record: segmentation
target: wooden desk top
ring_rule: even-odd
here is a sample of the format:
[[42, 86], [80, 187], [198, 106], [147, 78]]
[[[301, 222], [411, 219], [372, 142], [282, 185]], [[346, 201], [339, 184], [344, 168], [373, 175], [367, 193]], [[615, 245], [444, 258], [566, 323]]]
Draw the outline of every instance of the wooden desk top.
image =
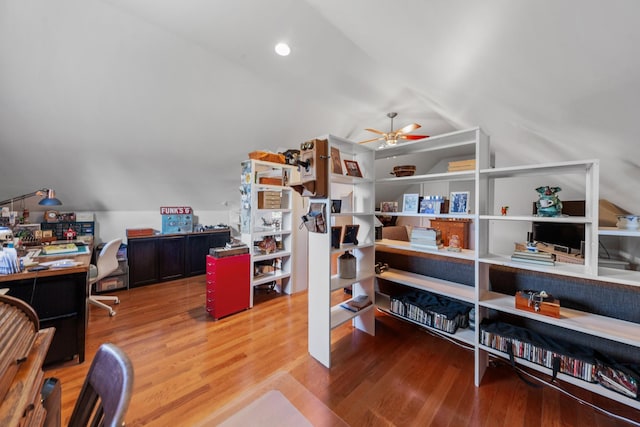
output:
[[39, 271], [29, 272], [27, 267], [23, 272], [19, 273], [6, 275], [0, 275], [0, 288], [2, 282], [7, 282], [34, 278], [39, 277], [45, 277], [75, 273], [80, 273], [88, 271], [91, 259], [91, 251], [79, 255], [69, 254], [70, 253], [55, 255], [41, 256], [34, 258], [40, 263], [54, 261], [64, 259], [72, 259], [80, 264], [74, 267], [54, 268]]

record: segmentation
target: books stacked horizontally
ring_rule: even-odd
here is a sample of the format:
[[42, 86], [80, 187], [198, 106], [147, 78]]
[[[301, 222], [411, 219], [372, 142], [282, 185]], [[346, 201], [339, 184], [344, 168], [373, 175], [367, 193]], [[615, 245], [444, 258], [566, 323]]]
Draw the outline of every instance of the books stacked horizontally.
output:
[[527, 251], [515, 250], [512, 255], [511, 258], [512, 261], [523, 262], [542, 265], [546, 265], [555, 266], [555, 255], [551, 253], [542, 252], [538, 251]]
[[341, 307], [353, 312], [357, 312], [372, 304], [371, 299], [365, 294], [359, 295], [353, 298], [342, 303]]
[[473, 170], [475, 169], [476, 163], [475, 159], [467, 159], [469, 160], [452, 161], [448, 163], [448, 172], [464, 171]]
[[424, 248], [437, 250], [443, 248], [442, 237], [441, 231], [437, 229], [433, 228], [425, 227], [413, 227], [411, 232], [410, 241], [411, 245], [415, 245]]

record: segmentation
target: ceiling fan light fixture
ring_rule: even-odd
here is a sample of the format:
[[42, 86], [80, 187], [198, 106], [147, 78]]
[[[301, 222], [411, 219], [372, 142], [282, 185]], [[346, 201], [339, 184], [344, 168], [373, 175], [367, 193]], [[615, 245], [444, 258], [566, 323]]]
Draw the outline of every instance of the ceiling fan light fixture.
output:
[[394, 130], [393, 123], [395, 117], [399, 114], [395, 112], [389, 112], [387, 115], [391, 121], [390, 131], [388, 133], [372, 128], [366, 128], [364, 130], [381, 135], [375, 138], [360, 141], [359, 144], [369, 143], [383, 139], [384, 143], [380, 148], [388, 146], [395, 146], [398, 142], [398, 140], [419, 139], [427, 137], [427, 135], [406, 135], [421, 127], [421, 125], [414, 123], [405, 126], [397, 130]]

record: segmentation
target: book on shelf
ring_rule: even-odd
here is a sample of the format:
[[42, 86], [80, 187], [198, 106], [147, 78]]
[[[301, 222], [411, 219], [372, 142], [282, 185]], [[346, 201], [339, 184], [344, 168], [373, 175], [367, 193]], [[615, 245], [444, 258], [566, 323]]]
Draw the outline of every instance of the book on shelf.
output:
[[448, 163], [448, 172], [460, 171], [464, 171], [471, 170], [475, 169], [476, 163], [475, 159], [467, 159], [469, 160], [452, 161]]
[[556, 257], [554, 254], [545, 252], [528, 251], [514, 250], [513, 255], [521, 258], [536, 259], [551, 260], [555, 261]]
[[511, 259], [512, 261], [528, 263], [542, 265], [546, 265], [553, 266], [556, 264], [555, 263], [554, 259], [550, 259], [540, 258], [521, 256], [516, 254], [512, 254]]
[[365, 294], [359, 295], [355, 297], [340, 304], [342, 308], [355, 312], [359, 311], [368, 306], [372, 304], [371, 299]]
[[410, 241], [411, 245], [419, 246], [424, 248], [437, 250], [443, 247], [442, 238], [442, 234], [440, 230], [434, 228], [424, 227], [413, 227], [411, 232]]

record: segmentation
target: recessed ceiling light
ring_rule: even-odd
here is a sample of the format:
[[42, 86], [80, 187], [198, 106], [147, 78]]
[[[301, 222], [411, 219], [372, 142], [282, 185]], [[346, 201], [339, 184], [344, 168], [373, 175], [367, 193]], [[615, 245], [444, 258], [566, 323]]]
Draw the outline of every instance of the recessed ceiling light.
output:
[[291, 50], [288, 44], [284, 43], [277, 43], [275, 47], [275, 51], [278, 55], [283, 56], [287, 56], [290, 54]]

